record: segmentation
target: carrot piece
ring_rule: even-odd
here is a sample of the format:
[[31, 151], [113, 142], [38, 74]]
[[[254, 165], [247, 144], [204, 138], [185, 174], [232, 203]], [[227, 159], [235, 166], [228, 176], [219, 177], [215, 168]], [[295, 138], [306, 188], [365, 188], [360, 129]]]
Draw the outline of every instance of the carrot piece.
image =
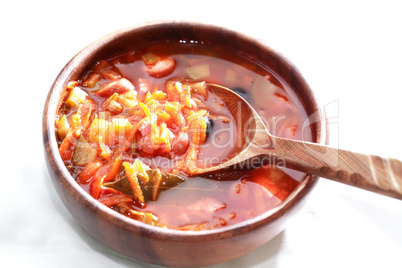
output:
[[102, 103], [101, 108], [103, 109], [107, 109], [107, 108], [110, 104], [111, 101], [116, 101], [118, 99], [119, 95], [118, 93], [114, 93], [111, 95]]
[[118, 157], [111, 160], [96, 170], [95, 174], [92, 177], [92, 178], [90, 186], [90, 193], [94, 198], [98, 199], [104, 182], [108, 182], [110, 181], [117, 176], [120, 166], [122, 158], [122, 157], [121, 153]]
[[82, 131], [84, 131], [85, 132], [90, 125], [91, 123], [90, 119], [92, 114], [95, 109], [95, 108], [94, 104], [90, 103], [86, 103], [81, 106], [83, 111], [81, 117], [81, 125]]
[[113, 162], [113, 164], [110, 171], [104, 179], [104, 182], [109, 182], [118, 175], [119, 171], [122, 161], [122, 154], [120, 154]]
[[101, 77], [99, 73], [92, 73], [84, 80], [83, 85], [83, 86], [87, 87], [92, 88], [100, 81]]
[[172, 102], [166, 101], [165, 104], [165, 108], [164, 108], [166, 112], [170, 113], [171, 112], [178, 112], [180, 110], [179, 103], [176, 101]]
[[149, 180], [149, 177], [147, 172], [145, 171], [148, 169], [150, 169], [149, 166], [145, 165], [141, 160], [137, 159], [136, 159], [132, 165], [138, 177], [143, 185], [147, 184]]
[[104, 179], [106, 176], [107, 175], [104, 175], [100, 176], [94, 176], [91, 182], [90, 186], [89, 191], [92, 197], [96, 199], [99, 199], [102, 189]]
[[180, 87], [177, 87], [176, 84], [180, 82], [178, 82], [173, 80], [169, 80], [166, 84], [166, 91], [170, 102], [176, 102], [180, 101]]
[[97, 170], [102, 166], [102, 162], [101, 161], [96, 159], [96, 160], [93, 161], [87, 164], [82, 171], [78, 174], [77, 179], [78, 183], [85, 184], [89, 182]]
[[157, 141], [159, 145], [159, 151], [162, 153], [169, 153], [172, 149], [171, 143], [171, 139], [173, 140], [174, 135], [167, 127], [166, 123], [162, 123], [159, 127], [159, 133], [160, 133], [158, 141]]
[[144, 112], [146, 117], [152, 116], [151, 115], [149, 108], [142, 102], [139, 103], [139, 104], [142, 108]]
[[159, 169], [156, 169], [156, 173], [154, 179], [154, 184], [153, 186], [151, 199], [152, 201], [156, 201], [158, 197], [158, 193], [160, 185], [162, 181], [162, 174]]
[[167, 113], [171, 116], [171, 121], [170, 119], [171, 124], [172, 124], [178, 127], [184, 127], [186, 122], [186, 121], [183, 115], [179, 112], [175, 112], [168, 110], [167, 109]]
[[131, 144], [133, 141], [138, 129], [145, 121], [149, 120], [149, 118], [147, 117], [145, 117], [131, 127], [130, 129], [126, 131], [126, 139], [124, 143], [120, 146], [118, 152], [119, 154], [123, 153], [130, 148]]
[[78, 140], [77, 138], [70, 129], [70, 130], [67, 134], [67, 135], [63, 140], [59, 148], [59, 152], [61, 157], [63, 161], [67, 161], [71, 159], [73, 152], [77, 144]]
[[185, 165], [190, 174], [193, 174], [198, 170], [197, 165], [197, 158], [198, 151], [196, 147], [192, 146], [191, 145], [185, 157]]
[[157, 101], [164, 101], [168, 99], [168, 95], [165, 93], [159, 90], [158, 90], [151, 94], [152, 99], [156, 100]]
[[103, 71], [103, 70], [112, 68], [112, 66], [109, 62], [105, 60], [100, 60], [102, 61], [99, 61], [95, 68], [94, 72], [97, 73]]
[[191, 94], [194, 94], [202, 96], [204, 99], [205, 100], [207, 99], [208, 95], [208, 89], [205, 81], [201, 82], [196, 82], [192, 83], [189, 85]]
[[143, 101], [143, 103], [146, 103], [150, 101], [151, 99], [152, 101], [152, 94], [150, 92], [146, 92], [145, 97]]
[[159, 123], [165, 123], [169, 121], [171, 117], [166, 111], [162, 110], [156, 110], [155, 112], [157, 116], [157, 119]]
[[81, 119], [81, 106], [80, 106], [77, 111], [75, 115], [72, 116], [72, 123], [71, 130], [73, 135], [78, 139], [82, 132]]
[[130, 186], [131, 189], [133, 193], [133, 196], [141, 202], [144, 202], [145, 199], [144, 198], [139, 182], [137, 175], [134, 168], [131, 164], [127, 162], [123, 162], [123, 165], [126, 171], [127, 176]]
[[103, 196], [99, 198], [99, 202], [100, 202], [106, 206], [109, 207], [115, 206], [115, 205], [123, 203], [128, 203], [133, 201], [133, 198], [129, 197], [131, 196], [123, 195], [110, 195], [106, 196]]
[[125, 203], [121, 203], [117, 205], [119, 213], [120, 213], [135, 220], [139, 221], [155, 226], [160, 226], [158, 222], [158, 218], [154, 215], [152, 213], [139, 211], [135, 210], [131, 208]]
[[105, 69], [107, 70], [103, 70], [100, 72], [103, 77], [110, 80], [116, 80], [120, 78], [121, 78], [121, 74], [117, 71], [112, 69]]
[[[180, 94], [180, 103], [189, 108], [193, 108], [192, 105], [190, 89], [188, 86], [186, 86], [182, 88], [182, 90]], [[177, 83], [176, 84], [177, 86]]]
[[128, 108], [132, 108], [136, 106], [138, 104], [137, 95], [137, 91], [133, 90], [132, 90], [125, 93], [120, 94], [118, 98], [118, 102], [122, 104], [124, 106]]

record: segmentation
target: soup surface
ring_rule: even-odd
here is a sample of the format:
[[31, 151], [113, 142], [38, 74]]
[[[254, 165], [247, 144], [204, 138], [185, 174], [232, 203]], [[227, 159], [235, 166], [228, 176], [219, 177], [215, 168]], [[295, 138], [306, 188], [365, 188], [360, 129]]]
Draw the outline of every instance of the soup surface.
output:
[[101, 59], [78, 80], [70, 82], [66, 87], [55, 124], [60, 154], [66, 166], [78, 184], [94, 198], [114, 210], [128, 217], [156, 226], [181, 230], [206, 230], [237, 223], [257, 216], [276, 206], [292, 192], [303, 177], [302, 173], [278, 167], [266, 166], [252, 170], [234, 181], [216, 181], [190, 175], [198, 169], [217, 164], [230, 157], [237, 140], [238, 129], [224, 102], [208, 90], [207, 83], [219, 84], [230, 88], [248, 101], [257, 111], [272, 134], [293, 139], [312, 140], [305, 111], [296, 94], [282, 79], [269, 70], [262, 68], [244, 55], [223, 47], [192, 40], [180, 40], [157, 44], [152, 44], [105, 59]]

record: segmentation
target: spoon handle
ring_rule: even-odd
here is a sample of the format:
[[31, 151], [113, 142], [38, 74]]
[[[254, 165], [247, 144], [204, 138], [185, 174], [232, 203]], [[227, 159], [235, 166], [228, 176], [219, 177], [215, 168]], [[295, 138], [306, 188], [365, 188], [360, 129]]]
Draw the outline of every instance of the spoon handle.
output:
[[402, 162], [398, 160], [389, 158], [388, 159], [373, 155], [367, 155], [310, 143], [286, 139], [275, 137], [275, 150], [277, 157], [281, 157], [284, 162], [285, 166], [311, 174], [330, 179], [377, 193], [402, 200]]

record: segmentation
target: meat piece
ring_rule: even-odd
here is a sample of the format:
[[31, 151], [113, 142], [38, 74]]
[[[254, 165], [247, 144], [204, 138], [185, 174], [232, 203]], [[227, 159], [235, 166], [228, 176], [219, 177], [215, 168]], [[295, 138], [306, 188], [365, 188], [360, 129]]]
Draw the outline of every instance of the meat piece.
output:
[[174, 70], [176, 65], [175, 59], [169, 57], [160, 60], [155, 63], [156, 64], [151, 65], [147, 65], [147, 69], [146, 70], [149, 75], [153, 77], [160, 78], [170, 75]]
[[96, 92], [97, 95], [102, 97], [107, 98], [114, 94], [115, 93], [121, 94], [127, 92], [131, 90], [135, 90], [133, 85], [130, 81], [125, 78], [121, 78], [115, 81], [111, 82], [110, 82], [104, 85], [101, 89]]

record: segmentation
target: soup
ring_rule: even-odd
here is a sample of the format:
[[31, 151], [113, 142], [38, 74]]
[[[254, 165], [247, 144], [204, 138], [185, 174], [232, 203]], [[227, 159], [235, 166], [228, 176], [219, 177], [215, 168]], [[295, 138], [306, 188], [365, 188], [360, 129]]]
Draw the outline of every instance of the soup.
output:
[[163, 228], [182, 230], [206, 230], [234, 224], [257, 216], [276, 206], [292, 192], [303, 177], [302, 173], [272, 166], [265, 166], [249, 171], [234, 181], [215, 181], [191, 175], [197, 170], [217, 164], [231, 157], [236, 144], [238, 130], [235, 121], [223, 102], [208, 90], [208, 83], [219, 84], [230, 88], [248, 101], [257, 111], [272, 134], [286, 138], [311, 140], [311, 131], [302, 127], [308, 118], [294, 91], [279, 77], [269, 70], [263, 68], [240, 53], [213, 44], [187, 40], [171, 41], [161, 44], [153, 44], [127, 51], [108, 59], [101, 59], [84, 73], [81, 78], [68, 84], [55, 122], [60, 154], [67, 168], [77, 183], [95, 199], [114, 210], [132, 219]]

